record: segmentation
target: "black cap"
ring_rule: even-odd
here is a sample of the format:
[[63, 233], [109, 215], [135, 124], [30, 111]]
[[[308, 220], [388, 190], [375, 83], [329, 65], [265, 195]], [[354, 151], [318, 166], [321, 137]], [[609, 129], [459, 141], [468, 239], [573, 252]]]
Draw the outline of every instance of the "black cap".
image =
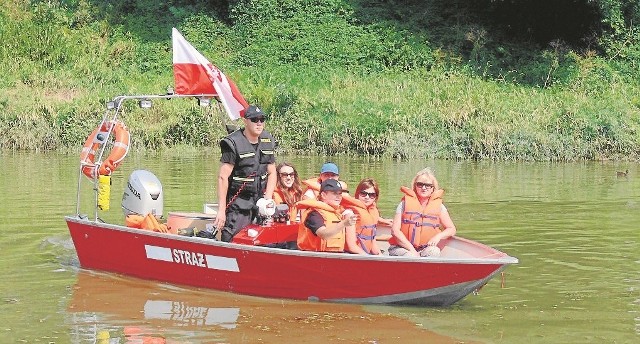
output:
[[343, 191], [342, 186], [339, 182], [334, 179], [327, 179], [321, 183], [320, 191], [322, 192], [327, 191]]
[[244, 118], [248, 119], [262, 117], [266, 117], [264, 113], [261, 109], [254, 105], [250, 105], [245, 111]]

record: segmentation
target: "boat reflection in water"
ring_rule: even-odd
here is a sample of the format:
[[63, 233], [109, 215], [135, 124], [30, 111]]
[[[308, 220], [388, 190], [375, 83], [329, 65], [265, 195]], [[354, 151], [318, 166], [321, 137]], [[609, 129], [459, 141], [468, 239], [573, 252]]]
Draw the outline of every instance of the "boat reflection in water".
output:
[[195, 306], [188, 306], [179, 301], [157, 300], [147, 300], [144, 306], [144, 315], [145, 319], [159, 319], [170, 320], [187, 325], [193, 325], [197, 326], [208, 325], [216, 325], [225, 328], [235, 328], [238, 318], [240, 310], [232, 307], [226, 308], [214, 308]]
[[[437, 334], [416, 326], [413, 322], [385, 313], [369, 312], [362, 306], [354, 305], [266, 299], [221, 292], [177, 287], [170, 285], [108, 274], [80, 271], [77, 282], [72, 288], [72, 298], [67, 308], [72, 343], [200, 343], [204, 342], [247, 343], [261, 342], [268, 343], [288, 341], [310, 343], [344, 342], [383, 343], [397, 342], [410, 343], [459, 343], [459, 340]], [[394, 309], [391, 307], [382, 307], [383, 311]]]

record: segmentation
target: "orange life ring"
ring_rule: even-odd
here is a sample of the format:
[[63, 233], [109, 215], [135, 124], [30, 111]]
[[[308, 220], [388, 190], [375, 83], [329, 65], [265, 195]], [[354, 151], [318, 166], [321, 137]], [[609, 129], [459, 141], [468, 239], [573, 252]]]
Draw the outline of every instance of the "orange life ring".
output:
[[[97, 177], [96, 170], [98, 174], [107, 176], [116, 170], [128, 152], [130, 141], [130, 133], [122, 121], [105, 121], [98, 126], [88, 137], [85, 142], [80, 157], [82, 171], [88, 178], [93, 179]], [[110, 128], [113, 131], [115, 138], [111, 151], [108, 157], [104, 160], [100, 166], [95, 166], [95, 157], [96, 153], [107, 140]]]

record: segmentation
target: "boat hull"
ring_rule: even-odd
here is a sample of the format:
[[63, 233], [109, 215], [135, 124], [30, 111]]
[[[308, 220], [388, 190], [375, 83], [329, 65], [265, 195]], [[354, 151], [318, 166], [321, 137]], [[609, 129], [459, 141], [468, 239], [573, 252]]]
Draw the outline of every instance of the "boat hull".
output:
[[455, 237], [442, 242], [442, 256], [438, 258], [419, 258], [376, 256], [364, 256], [342, 253], [322, 253], [222, 242], [208, 239], [159, 233], [92, 221], [74, 216], [65, 217], [82, 268], [107, 271], [147, 279], [263, 297], [369, 304], [410, 304], [436, 306], [450, 305], [482, 286], [496, 274], [510, 264], [517, 263], [517, 259], [477, 242]]

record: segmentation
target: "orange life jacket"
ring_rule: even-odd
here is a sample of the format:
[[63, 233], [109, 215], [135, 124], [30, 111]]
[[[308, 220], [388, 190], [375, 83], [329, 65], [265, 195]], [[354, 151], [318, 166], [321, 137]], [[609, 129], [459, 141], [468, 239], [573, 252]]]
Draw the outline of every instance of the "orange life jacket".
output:
[[312, 178], [302, 181], [303, 184], [307, 186], [307, 188], [304, 192], [306, 193], [306, 190], [312, 190], [314, 194], [316, 199], [317, 199], [320, 191], [320, 187], [321, 183], [319, 178]]
[[[302, 183], [306, 185], [308, 189], [305, 189], [303, 193], [306, 193], [307, 190], [312, 190], [314, 194], [316, 199], [317, 199], [320, 192], [320, 190], [321, 182], [319, 176], [318, 178], [312, 178], [302, 181]], [[348, 192], [346, 183], [342, 181], [339, 181], [342, 187], [344, 192]]]
[[379, 217], [379, 212], [375, 203], [369, 208], [360, 200], [349, 195], [343, 195], [342, 201], [342, 205], [346, 208], [352, 209], [357, 214], [358, 218], [356, 225], [356, 239], [358, 244], [367, 254], [371, 254], [374, 240], [376, 235], [377, 224]]
[[345, 244], [345, 231], [344, 229], [328, 239], [324, 239], [314, 233], [309, 229], [304, 224], [308, 215], [313, 211], [318, 211], [324, 220], [325, 227], [341, 221], [343, 207], [334, 208], [328, 204], [317, 200], [309, 200], [298, 201], [297, 206], [302, 212], [301, 220], [299, 225], [297, 243], [299, 249], [310, 251], [337, 252], [344, 252]]
[[[274, 191], [273, 196], [273, 200], [274, 200], [276, 204], [286, 204], [286, 202], [284, 196], [283, 191], [278, 188], [277, 187]], [[290, 221], [294, 222], [297, 221], [298, 211], [297, 207], [297, 203], [293, 205], [289, 205], [289, 217]]]
[[134, 228], [151, 230], [157, 232], [161, 232], [165, 233], [168, 232], [168, 227], [164, 224], [159, 223], [156, 218], [153, 214], [150, 213], [145, 216], [134, 214], [127, 215], [125, 219], [125, 223], [127, 227]]
[[[404, 205], [404, 210], [401, 217], [401, 231], [413, 246], [417, 249], [422, 249], [434, 235], [441, 232], [440, 227], [440, 214], [442, 206], [442, 196], [445, 190], [435, 190], [430, 197], [428, 203], [423, 207], [420, 203], [413, 190], [403, 186], [400, 190], [406, 195], [403, 197]], [[392, 245], [399, 245], [397, 238], [393, 237], [388, 242]]]

